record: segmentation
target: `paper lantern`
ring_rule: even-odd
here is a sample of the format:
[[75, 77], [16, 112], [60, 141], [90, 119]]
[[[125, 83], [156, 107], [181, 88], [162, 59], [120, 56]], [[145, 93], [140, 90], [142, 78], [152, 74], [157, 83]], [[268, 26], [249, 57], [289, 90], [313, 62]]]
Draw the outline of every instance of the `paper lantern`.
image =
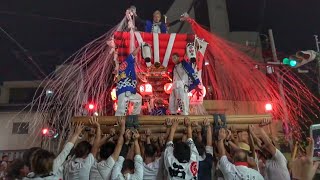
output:
[[164, 86], [164, 90], [166, 94], [171, 94], [172, 90], [172, 83], [166, 83]]
[[114, 102], [117, 98], [116, 93], [116, 88], [113, 88], [111, 92], [111, 97]]
[[151, 84], [147, 83], [145, 84], [140, 85], [139, 89], [142, 96], [143, 95], [151, 95], [153, 93], [152, 86]]

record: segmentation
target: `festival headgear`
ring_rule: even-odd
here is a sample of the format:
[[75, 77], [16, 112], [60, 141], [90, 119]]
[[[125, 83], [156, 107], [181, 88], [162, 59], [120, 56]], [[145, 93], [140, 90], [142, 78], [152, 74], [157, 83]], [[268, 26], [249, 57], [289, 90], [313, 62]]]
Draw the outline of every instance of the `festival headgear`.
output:
[[238, 145], [239, 149], [243, 150], [249, 153], [252, 151], [250, 151], [250, 147], [247, 143], [241, 142], [239, 142]]

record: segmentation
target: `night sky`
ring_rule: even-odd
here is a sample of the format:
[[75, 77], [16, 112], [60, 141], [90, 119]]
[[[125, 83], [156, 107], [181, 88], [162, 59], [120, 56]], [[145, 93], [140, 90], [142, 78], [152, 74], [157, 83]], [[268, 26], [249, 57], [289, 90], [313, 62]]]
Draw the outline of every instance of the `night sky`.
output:
[[[172, 4], [172, 0], [118, 0], [114, 1], [108, 0], [29, 0], [25, 1], [17, 0], [0, 0], [0, 26], [27, 50], [24, 54], [3, 32], [0, 32], [0, 82], [10, 80], [29, 80], [41, 78], [41, 74], [35, 68], [27, 56], [32, 57], [34, 62], [36, 62], [46, 74], [50, 73], [56, 66], [61, 63], [71, 54], [118, 23], [123, 17], [126, 8], [133, 4], [135, 5], [140, 16], [148, 19], [156, 8], [165, 12]], [[240, 0], [227, 0], [227, 4], [229, 12], [229, 18], [231, 31], [258, 31], [262, 33], [266, 33], [268, 28], [273, 28], [276, 44], [278, 51], [288, 54], [295, 52], [302, 49], [315, 49], [314, 34], [320, 34], [320, 13], [319, 9], [320, 5], [320, 0]], [[57, 20], [53, 18], [64, 19], [68, 20]]]

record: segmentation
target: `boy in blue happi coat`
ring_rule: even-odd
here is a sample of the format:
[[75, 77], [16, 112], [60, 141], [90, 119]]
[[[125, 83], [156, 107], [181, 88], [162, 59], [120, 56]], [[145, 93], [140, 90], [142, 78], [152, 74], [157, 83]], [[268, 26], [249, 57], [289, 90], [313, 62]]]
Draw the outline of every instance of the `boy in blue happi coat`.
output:
[[118, 80], [116, 88], [116, 92], [118, 101], [118, 105], [117, 110], [115, 114], [115, 116], [126, 116], [128, 108], [129, 102], [133, 103], [133, 108], [132, 115], [139, 115], [141, 110], [142, 99], [141, 95], [136, 92], [136, 88], [137, 82], [135, 68], [135, 57], [141, 48], [139, 47], [133, 51], [119, 66], [118, 75]]

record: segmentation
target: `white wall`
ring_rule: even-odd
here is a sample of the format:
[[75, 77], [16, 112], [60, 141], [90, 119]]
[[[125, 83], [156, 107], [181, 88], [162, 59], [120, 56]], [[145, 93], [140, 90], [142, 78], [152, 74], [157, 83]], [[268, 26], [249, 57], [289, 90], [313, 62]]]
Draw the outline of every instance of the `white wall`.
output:
[[[30, 121], [36, 114], [32, 114], [28, 115], [25, 113], [19, 114], [16, 112], [0, 112], [0, 149], [1, 151], [8, 150], [18, 150], [27, 149], [31, 147], [36, 146], [40, 147], [41, 143], [41, 135], [42, 123], [38, 123]], [[12, 134], [13, 121], [14, 122], [29, 122], [29, 130], [28, 134]]]

